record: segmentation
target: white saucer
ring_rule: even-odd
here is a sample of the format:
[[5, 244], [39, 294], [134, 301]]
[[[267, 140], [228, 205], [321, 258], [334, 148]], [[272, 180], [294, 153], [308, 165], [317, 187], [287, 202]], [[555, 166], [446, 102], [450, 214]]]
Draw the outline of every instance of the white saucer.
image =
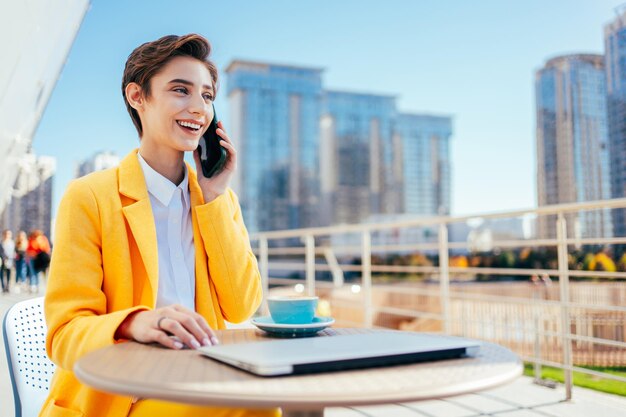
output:
[[332, 318], [326, 317], [315, 317], [311, 323], [301, 324], [293, 324], [275, 323], [270, 316], [265, 316], [251, 319], [251, 323], [261, 329], [269, 333], [282, 336], [294, 337], [312, 335], [322, 330], [331, 325], [336, 321]]

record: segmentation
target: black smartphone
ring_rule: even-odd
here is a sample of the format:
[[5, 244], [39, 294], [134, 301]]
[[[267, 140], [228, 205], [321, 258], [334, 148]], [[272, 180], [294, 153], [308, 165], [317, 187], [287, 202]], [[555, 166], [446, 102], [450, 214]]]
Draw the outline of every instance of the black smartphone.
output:
[[208, 128], [201, 138], [199, 142], [197, 150], [199, 154], [203, 175], [208, 178], [212, 177], [222, 171], [227, 159], [227, 151], [220, 144], [221, 137], [217, 135], [216, 131], [218, 127], [217, 124], [218, 119], [213, 105], [213, 118]]

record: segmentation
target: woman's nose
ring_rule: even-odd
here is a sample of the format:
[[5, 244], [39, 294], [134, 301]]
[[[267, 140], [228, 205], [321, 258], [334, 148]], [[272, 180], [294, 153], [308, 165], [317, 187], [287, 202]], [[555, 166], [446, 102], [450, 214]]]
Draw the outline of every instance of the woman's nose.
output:
[[209, 107], [205, 101], [201, 94], [193, 94], [190, 100], [189, 107], [189, 112], [197, 114], [205, 114], [209, 113], [208, 109]]

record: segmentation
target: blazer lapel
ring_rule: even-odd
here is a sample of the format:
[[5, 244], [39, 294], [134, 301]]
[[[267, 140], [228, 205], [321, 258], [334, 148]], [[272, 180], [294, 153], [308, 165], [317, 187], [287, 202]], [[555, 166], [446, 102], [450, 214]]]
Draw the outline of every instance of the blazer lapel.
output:
[[152, 301], [151, 306], [155, 306], [158, 287], [158, 255], [156, 229], [150, 201], [142, 169], [137, 158], [137, 150], [134, 150], [121, 161], [119, 168], [119, 192], [130, 199], [130, 203], [125, 205], [122, 209], [140, 253], [151, 287]]

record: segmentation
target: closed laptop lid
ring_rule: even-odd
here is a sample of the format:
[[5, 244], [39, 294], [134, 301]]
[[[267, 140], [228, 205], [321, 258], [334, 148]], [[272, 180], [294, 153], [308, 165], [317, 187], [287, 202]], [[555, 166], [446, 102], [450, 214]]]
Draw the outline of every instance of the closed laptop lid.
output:
[[423, 360], [435, 360], [471, 354], [480, 347], [480, 342], [457, 337], [423, 334], [411, 332], [390, 332], [381, 332], [345, 335], [329, 336], [223, 345], [203, 347], [199, 349], [201, 353], [212, 358], [259, 375], [281, 375], [297, 373], [319, 372], [331, 370], [377, 366], [388, 364], [407, 363]]

